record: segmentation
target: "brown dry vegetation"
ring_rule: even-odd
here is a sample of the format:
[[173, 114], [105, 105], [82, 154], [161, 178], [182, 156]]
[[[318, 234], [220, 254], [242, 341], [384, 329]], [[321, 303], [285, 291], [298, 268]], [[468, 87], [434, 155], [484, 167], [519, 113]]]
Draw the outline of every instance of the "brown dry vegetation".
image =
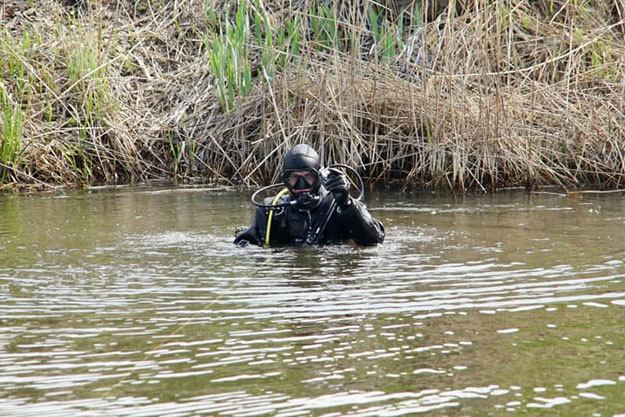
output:
[[[211, 47], [227, 25], [235, 26], [239, 0], [44, 0], [40, 1], [5, 1], [0, 7], [0, 94], [2, 98], [0, 157], [0, 187], [96, 183], [124, 183], [159, 178], [255, 185], [275, 182], [282, 155], [294, 144], [305, 141], [320, 149], [325, 162], [354, 165], [371, 183], [395, 180], [423, 187], [449, 186], [464, 189], [494, 189], [507, 186], [556, 184], [568, 188], [591, 185], [607, 188], [621, 188], [625, 173], [625, 49], [623, 0], [477, 0], [426, 2], [424, 23], [414, 2], [355, 0], [269, 0], [244, 2], [248, 34], [244, 45], [251, 85], [233, 89], [232, 103], [226, 104], [218, 91], [229, 83], [219, 78], [210, 62]], [[373, 28], [371, 9], [380, 17], [381, 30]], [[332, 12], [319, 18], [321, 9]], [[287, 39], [280, 42], [281, 28]]]

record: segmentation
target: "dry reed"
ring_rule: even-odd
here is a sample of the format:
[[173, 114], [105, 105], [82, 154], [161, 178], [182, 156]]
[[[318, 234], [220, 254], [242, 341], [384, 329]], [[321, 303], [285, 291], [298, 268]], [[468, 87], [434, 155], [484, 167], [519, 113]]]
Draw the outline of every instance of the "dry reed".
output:
[[[3, 107], [20, 110], [24, 120], [18, 157], [0, 162], [9, 175], [4, 182], [28, 185], [139, 181], [158, 177], [253, 185], [276, 181], [281, 158], [291, 145], [308, 142], [320, 150], [325, 162], [354, 165], [371, 183], [395, 180], [422, 187], [447, 187], [484, 190], [521, 185], [533, 187], [554, 183], [568, 189], [589, 186], [619, 188], [625, 178], [625, 49], [622, 1], [479, 0], [419, 4], [405, 2], [321, 0], [272, 0], [240, 2], [233, 0], [113, 0], [60, 2], [49, 0], [29, 9], [23, 2], [6, 2], [0, 8], [2, 20], [0, 88], [9, 99]], [[249, 71], [250, 89], [242, 89], [211, 63], [211, 47], [224, 46], [222, 59], [234, 59], [233, 44], [214, 43], [227, 26], [247, 36], [245, 56], [238, 57], [235, 72]], [[245, 2], [245, 29], [235, 17]], [[230, 105], [219, 87], [232, 89]], [[429, 18], [419, 10], [439, 11], [444, 13]], [[69, 70], [86, 62], [81, 71]], [[21, 48], [27, 35], [32, 42]]]

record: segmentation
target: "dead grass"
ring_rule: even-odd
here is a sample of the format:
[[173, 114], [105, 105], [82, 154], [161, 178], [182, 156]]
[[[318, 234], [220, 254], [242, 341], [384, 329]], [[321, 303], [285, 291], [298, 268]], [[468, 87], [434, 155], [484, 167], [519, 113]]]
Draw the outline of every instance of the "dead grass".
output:
[[[263, 9], [251, 1], [247, 15], [254, 35], [254, 13], [262, 12], [273, 34], [300, 18], [298, 53], [275, 37], [269, 47], [265, 27], [260, 38], [251, 35], [247, 46], [253, 84], [248, 94], [235, 96], [233, 109], [226, 112], [220, 102], [207, 48], [226, 20], [233, 21], [239, 2], [226, 0], [130, 1], [114, 0], [90, 2], [88, 7], [47, 0], [35, 8], [25, 8], [22, 1], [1, 5], [3, 36], [0, 46], [4, 64], [0, 69], [0, 86], [25, 116], [20, 158], [0, 162], [10, 170], [9, 183], [18, 185], [114, 183], [160, 178], [254, 185], [276, 181], [282, 156], [294, 143], [309, 142], [320, 150], [326, 163], [352, 164], [372, 182], [398, 181], [416, 186], [487, 190], [520, 185], [535, 187], [553, 183], [569, 189], [592, 185], [605, 188], [621, 188], [625, 172], [625, 48], [621, 2], [473, 0], [440, 15], [435, 21], [419, 25], [418, 16], [405, 13], [403, 27], [398, 27], [396, 7], [386, 9], [372, 2], [320, 1], [336, 20], [321, 33], [310, 1], [265, 0]], [[94, 58], [76, 78], [71, 77], [72, 51], [90, 52]], [[273, 74], [263, 70], [270, 55], [285, 61]], [[375, 8], [383, 25], [377, 35], [371, 25], [370, 9]], [[20, 50], [26, 32], [31, 34], [32, 45]], [[6, 63], [10, 54], [15, 64], [10, 69]]]

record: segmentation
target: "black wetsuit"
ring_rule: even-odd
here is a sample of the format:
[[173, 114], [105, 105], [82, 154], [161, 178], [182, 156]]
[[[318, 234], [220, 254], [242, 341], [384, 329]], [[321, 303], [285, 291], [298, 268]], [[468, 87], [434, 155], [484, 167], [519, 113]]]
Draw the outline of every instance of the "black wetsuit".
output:
[[[351, 239], [356, 243], [362, 245], [371, 245], [384, 242], [385, 232], [382, 223], [372, 217], [367, 210], [364, 204], [351, 198], [350, 203], [343, 211], [338, 207], [332, 194], [327, 192], [323, 187], [319, 191], [322, 200], [317, 206], [309, 210], [301, 210], [292, 205], [273, 209], [273, 214], [270, 232], [270, 245], [308, 245], [337, 243], [341, 241]], [[265, 244], [268, 219], [270, 208], [259, 207], [256, 211], [254, 219], [250, 227], [236, 236], [234, 243], [240, 245], [250, 244], [259, 245]], [[291, 196], [285, 196], [280, 199], [280, 203], [290, 202]], [[265, 200], [264, 204], [271, 205], [273, 199], [269, 198]]]

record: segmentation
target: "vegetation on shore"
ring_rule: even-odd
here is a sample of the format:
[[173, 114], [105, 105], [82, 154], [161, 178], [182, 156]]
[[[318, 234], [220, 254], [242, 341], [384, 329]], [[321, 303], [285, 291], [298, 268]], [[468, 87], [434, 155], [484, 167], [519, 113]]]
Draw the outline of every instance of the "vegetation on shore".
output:
[[570, 189], [590, 185], [608, 188], [622, 187], [625, 176], [625, 5], [624, 0], [448, 0], [355, 0], [9, 0], [0, 5], [0, 130], [0, 188], [45, 187], [61, 184], [124, 183], [158, 178], [253, 185], [275, 182], [282, 157], [291, 145], [306, 141], [320, 150], [326, 163], [352, 164], [372, 183], [396, 180], [422, 187], [451, 187], [465, 189], [494, 189], [508, 186], [556, 184]]

